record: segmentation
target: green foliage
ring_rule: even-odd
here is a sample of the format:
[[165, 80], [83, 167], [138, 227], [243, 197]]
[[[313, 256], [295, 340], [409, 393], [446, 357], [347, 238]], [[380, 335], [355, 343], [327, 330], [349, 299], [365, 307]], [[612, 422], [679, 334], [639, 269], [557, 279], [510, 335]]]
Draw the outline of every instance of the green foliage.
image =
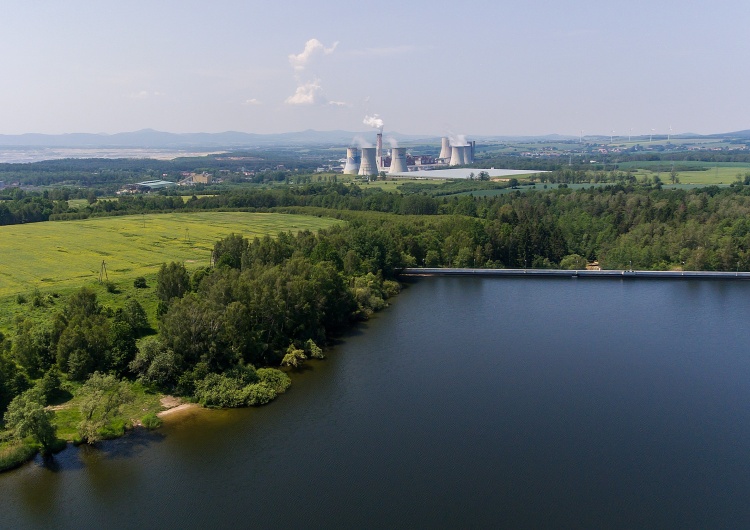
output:
[[304, 350], [296, 348], [292, 343], [289, 347], [281, 362], [281, 366], [286, 366], [294, 368], [297, 368], [301, 366], [307, 358]]
[[130, 371], [138, 376], [140, 381], [144, 384], [169, 391], [175, 387], [179, 376], [179, 367], [178, 360], [172, 350], [165, 347], [157, 337], [148, 337], [141, 342], [134, 360], [129, 365]]
[[398, 293], [400, 288], [396, 282], [388, 280], [384, 281], [382, 276], [376, 275], [370, 272], [367, 275], [353, 278], [353, 291], [355, 299], [358, 303], [361, 316], [366, 318], [374, 312], [378, 311], [387, 306], [386, 299]]
[[51, 367], [35, 385], [46, 404], [54, 403], [56, 401], [61, 397], [67, 394], [63, 389], [60, 373], [56, 367]]
[[571, 254], [564, 257], [560, 262], [560, 268], [568, 270], [585, 270], [587, 263], [586, 259], [577, 254]]
[[0, 351], [0, 412], [4, 412], [13, 398], [29, 388], [30, 384], [28, 379], [22, 371], [18, 369], [16, 363], [9, 359], [4, 353]]
[[157, 283], [156, 292], [157, 296], [160, 301], [159, 312], [160, 315], [166, 313], [172, 300], [182, 298], [190, 289], [190, 278], [183, 263], [172, 262], [168, 265], [163, 263], [157, 276]]
[[195, 396], [202, 405], [212, 407], [230, 407], [253, 406], [266, 404], [288, 388], [291, 382], [287, 375], [277, 370], [268, 368], [257, 370], [245, 364], [223, 374], [211, 373], [195, 383]]
[[119, 319], [125, 322], [135, 334], [141, 334], [150, 329], [150, 328], [146, 312], [142, 305], [135, 299], [131, 298], [125, 302], [124, 307], [116, 312], [116, 319]]
[[322, 350], [312, 339], [308, 339], [304, 345], [304, 351], [308, 354], [310, 358], [321, 359], [326, 358]]
[[291, 380], [288, 375], [278, 369], [270, 368], [261, 368], [257, 370], [258, 382], [273, 390], [277, 394], [282, 394], [291, 386]]
[[50, 337], [41, 329], [35, 327], [30, 319], [21, 318], [16, 323], [16, 330], [15, 339], [12, 344], [11, 353], [14, 360], [25, 369], [28, 374], [32, 377], [37, 377], [51, 365], [53, 361], [52, 353], [50, 350]]
[[161, 426], [162, 422], [160, 418], [154, 413], [149, 413], [142, 418], [141, 422], [144, 427], [149, 430], [155, 429]]
[[214, 245], [213, 256], [214, 261], [218, 267], [225, 266], [233, 268], [241, 268], [242, 256], [248, 246], [248, 241], [239, 234], [231, 234], [220, 240]]
[[80, 317], [81, 318], [91, 317], [97, 315], [101, 312], [101, 307], [97, 299], [97, 294], [87, 287], [84, 287], [73, 293], [68, 299], [65, 308], [65, 316], [69, 321]]
[[245, 399], [244, 403], [249, 406], [258, 406], [266, 404], [273, 400], [278, 394], [270, 387], [264, 384], [251, 384], [244, 388], [245, 395]]
[[0, 445], [0, 472], [16, 468], [31, 459], [37, 452], [37, 446], [30, 442], [21, 440], [16, 440], [6, 444]]
[[18, 439], [29, 437], [41, 445], [43, 452], [49, 451], [56, 440], [56, 428], [53, 423], [54, 412], [45, 409], [45, 398], [37, 389], [30, 389], [14, 398], [4, 415], [4, 421], [7, 428], [11, 430]]
[[95, 371], [81, 387], [79, 391], [79, 408], [82, 419], [78, 427], [78, 433], [81, 439], [89, 444], [93, 444], [104, 437], [120, 430], [115, 421], [123, 405], [132, 401], [134, 397], [129, 385], [123, 381], [119, 381], [113, 374], [106, 375]]
[[148, 287], [147, 283], [146, 278], [142, 276], [139, 276], [135, 278], [133, 283], [134, 287], [140, 289], [144, 289]]
[[68, 374], [73, 380], [82, 381], [90, 374], [98, 369], [107, 369], [107, 355], [110, 344], [110, 322], [102, 315], [85, 316], [81, 313], [74, 314], [74, 318], [61, 333], [57, 345], [57, 364], [61, 371]]

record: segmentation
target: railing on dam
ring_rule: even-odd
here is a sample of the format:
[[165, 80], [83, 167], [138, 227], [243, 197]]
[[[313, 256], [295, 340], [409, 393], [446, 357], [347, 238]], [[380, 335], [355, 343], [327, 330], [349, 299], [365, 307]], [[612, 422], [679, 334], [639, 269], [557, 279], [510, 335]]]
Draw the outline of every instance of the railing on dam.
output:
[[545, 277], [594, 278], [625, 279], [672, 279], [695, 280], [699, 279], [726, 280], [750, 280], [750, 272], [681, 271], [616, 270], [568, 270], [546, 269], [485, 269], [463, 268], [405, 268], [400, 271], [400, 276], [482, 276], [538, 278]]

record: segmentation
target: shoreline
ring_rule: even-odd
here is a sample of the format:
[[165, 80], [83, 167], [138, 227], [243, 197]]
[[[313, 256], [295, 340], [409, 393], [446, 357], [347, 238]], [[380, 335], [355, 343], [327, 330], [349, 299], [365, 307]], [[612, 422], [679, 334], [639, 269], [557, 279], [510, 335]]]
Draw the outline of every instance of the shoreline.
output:
[[192, 409], [203, 408], [197, 403], [183, 403], [166, 409], [161, 411], [156, 414], [158, 418], [162, 419], [176, 414], [180, 412], [192, 410]]

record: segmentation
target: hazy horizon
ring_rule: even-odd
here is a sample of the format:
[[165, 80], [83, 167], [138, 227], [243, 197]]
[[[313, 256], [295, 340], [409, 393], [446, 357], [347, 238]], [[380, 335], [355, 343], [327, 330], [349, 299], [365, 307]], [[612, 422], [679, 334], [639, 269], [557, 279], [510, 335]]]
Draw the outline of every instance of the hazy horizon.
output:
[[5, 81], [0, 87], [0, 134], [115, 133], [148, 129], [178, 133], [234, 131], [261, 134], [314, 130], [364, 130], [364, 117], [378, 115], [387, 130], [424, 135], [470, 134], [480, 136], [603, 135], [617, 136], [680, 133], [714, 134], [749, 129], [744, 110], [750, 74], [739, 62], [750, 48], [745, 32], [750, 20], [750, 4], [734, 0], [718, 4], [636, 0], [613, 5], [587, 0], [565, 3], [542, 0], [527, 3], [478, 1], [443, 7], [422, 0], [405, 4], [388, 0], [371, 6], [335, 0], [324, 5], [292, 1], [264, 3], [253, 0], [219, 0], [209, 5], [194, 1], [128, 2], [73, 0], [67, 2], [8, 0], [0, 43], [5, 51], [0, 61]]

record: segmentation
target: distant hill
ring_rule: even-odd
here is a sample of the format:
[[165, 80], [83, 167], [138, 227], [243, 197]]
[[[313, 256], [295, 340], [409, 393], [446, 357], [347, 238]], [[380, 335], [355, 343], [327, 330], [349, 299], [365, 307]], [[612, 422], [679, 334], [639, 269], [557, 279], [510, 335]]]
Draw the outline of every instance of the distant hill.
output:
[[[239, 148], [290, 145], [348, 145], [354, 142], [356, 136], [374, 142], [375, 137], [374, 129], [363, 132], [339, 131], [316, 131], [312, 130], [275, 134], [259, 134], [230, 131], [219, 133], [185, 133], [181, 134], [164, 132], [148, 129], [138, 131], [113, 134], [93, 134], [81, 133], [54, 135], [40, 134], [0, 135], [0, 146], [92, 148], [197, 148]], [[425, 137], [388, 132], [385, 136], [395, 138], [399, 141], [409, 141]]]
[[[360, 132], [340, 130], [326, 131], [309, 130], [276, 134], [261, 134], [230, 131], [218, 133], [173, 133], [146, 129], [138, 131], [109, 134], [100, 134], [78, 133], [55, 135], [40, 134], [0, 135], [0, 147], [92, 148], [189, 148], [226, 149], [313, 145], [324, 146], [337, 146], [358, 145], [358, 138], [374, 145], [376, 132], [373, 128]], [[577, 140], [577, 136], [551, 134], [547, 135], [523, 136], [467, 135], [467, 139], [483, 142], [555, 142]], [[422, 143], [439, 143], [440, 139], [439, 135], [409, 135], [385, 130], [384, 140], [387, 147], [389, 138], [393, 138], [397, 141], [413, 144]], [[705, 137], [730, 138], [750, 138], [750, 129], [731, 133], [709, 135]], [[672, 135], [676, 138], [695, 137], [701, 136], [687, 133]], [[595, 138], [607, 139], [606, 135], [585, 136], [590, 139]]]
[[746, 139], [750, 138], [750, 130], [743, 130], [739, 131], [733, 132], [717, 135], [710, 135], [713, 137], [724, 137], [739, 138]]

